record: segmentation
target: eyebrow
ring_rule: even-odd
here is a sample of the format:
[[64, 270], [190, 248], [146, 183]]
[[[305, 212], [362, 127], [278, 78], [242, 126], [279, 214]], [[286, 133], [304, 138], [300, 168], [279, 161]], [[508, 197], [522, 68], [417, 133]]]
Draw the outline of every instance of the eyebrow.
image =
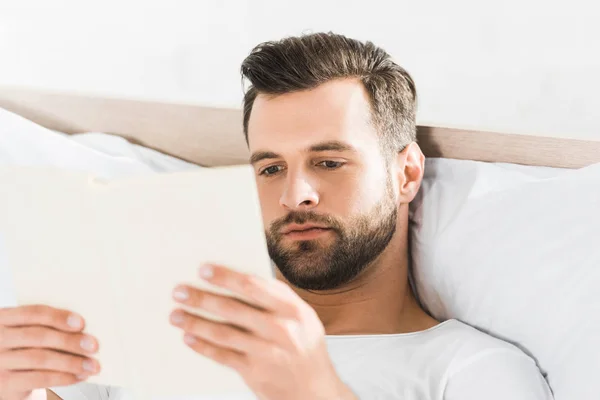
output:
[[[309, 152], [323, 152], [327, 151], [344, 152], [356, 152], [355, 148], [347, 144], [340, 141], [333, 140], [331, 141], [326, 141], [315, 144], [310, 146], [306, 151]], [[253, 153], [250, 159], [250, 164], [255, 164], [266, 159], [273, 159], [282, 158], [279, 154], [269, 151], [258, 151]]]
[[261, 161], [268, 159], [276, 159], [282, 157], [276, 153], [267, 151], [258, 151], [254, 153], [253, 153], [250, 159], [250, 164], [254, 165], [255, 164]]
[[347, 144], [340, 141], [334, 141], [329, 141], [321, 142], [311, 146], [308, 150], [310, 152], [316, 152], [333, 151], [342, 152], [346, 151], [355, 152], [356, 150], [351, 146]]

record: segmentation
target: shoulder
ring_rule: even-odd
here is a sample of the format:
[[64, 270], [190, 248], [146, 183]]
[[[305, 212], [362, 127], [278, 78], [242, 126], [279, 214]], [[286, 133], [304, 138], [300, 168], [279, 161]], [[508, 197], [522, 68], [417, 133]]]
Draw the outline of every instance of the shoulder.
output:
[[547, 400], [553, 398], [547, 383], [538, 368], [534, 360], [517, 347], [509, 343], [493, 337], [458, 321], [454, 321], [444, 329], [444, 334], [452, 343], [453, 357], [446, 371], [445, 380], [444, 400], [465, 400], [485, 398], [490, 400], [510, 398], [516, 400]]
[[[501, 340], [457, 320], [448, 320], [442, 324], [443, 328], [438, 330], [439, 339], [446, 342], [446, 346], [455, 354], [454, 360], [459, 364], [473, 357], [480, 357], [483, 353], [494, 352], [507, 352], [521, 355], [525, 355], [522, 350], [507, 341]], [[453, 367], [460, 367], [458, 364]]]

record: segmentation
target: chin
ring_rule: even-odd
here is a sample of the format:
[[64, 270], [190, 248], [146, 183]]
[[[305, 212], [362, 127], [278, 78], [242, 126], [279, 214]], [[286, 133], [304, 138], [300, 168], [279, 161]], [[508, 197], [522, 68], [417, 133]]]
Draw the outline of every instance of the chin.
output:
[[[333, 245], [332, 241], [326, 238], [317, 238], [319, 239], [304, 240], [282, 241], [280, 245], [282, 249], [295, 253], [299, 253], [319, 251], [326, 251], [330, 249]], [[303, 254], [296, 254], [296, 256], [301, 257]]]

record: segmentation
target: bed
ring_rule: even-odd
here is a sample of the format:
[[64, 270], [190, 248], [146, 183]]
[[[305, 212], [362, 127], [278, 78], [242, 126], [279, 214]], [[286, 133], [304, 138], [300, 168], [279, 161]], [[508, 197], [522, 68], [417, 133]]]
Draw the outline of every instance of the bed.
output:
[[[134, 142], [200, 165], [209, 166], [229, 165], [247, 162], [247, 150], [241, 129], [241, 109], [226, 109], [184, 104], [169, 104], [69, 94], [10, 87], [0, 87], [0, 107], [21, 115], [45, 127], [66, 133], [89, 132], [102, 132], [120, 135]], [[419, 126], [418, 139], [426, 157], [432, 157], [564, 168], [577, 168], [600, 162], [600, 141], [595, 141], [487, 132], [472, 130], [427, 126]], [[209, 139], [214, 147], [204, 145]]]
[[[600, 367], [600, 296], [595, 295], [600, 281], [600, 252], [597, 241], [600, 236], [600, 141], [490, 132], [433, 126], [418, 126], [418, 141], [429, 162], [422, 192], [411, 211], [411, 248], [416, 289], [425, 308], [439, 319], [456, 318], [518, 346], [534, 358], [549, 382], [558, 400], [598, 399], [600, 386], [595, 376]], [[170, 104], [0, 86], [0, 107], [48, 129], [69, 134], [100, 132], [124, 137], [130, 142], [200, 166], [213, 167], [246, 163], [248, 155], [241, 128], [241, 110], [185, 104]]]

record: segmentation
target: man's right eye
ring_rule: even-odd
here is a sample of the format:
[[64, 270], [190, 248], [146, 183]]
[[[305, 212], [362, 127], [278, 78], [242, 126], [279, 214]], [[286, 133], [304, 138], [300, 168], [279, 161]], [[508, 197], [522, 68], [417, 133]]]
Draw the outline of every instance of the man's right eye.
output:
[[274, 166], [269, 166], [263, 169], [260, 173], [260, 175], [270, 176], [275, 174], [281, 171], [282, 167], [278, 165], [272, 165]]

